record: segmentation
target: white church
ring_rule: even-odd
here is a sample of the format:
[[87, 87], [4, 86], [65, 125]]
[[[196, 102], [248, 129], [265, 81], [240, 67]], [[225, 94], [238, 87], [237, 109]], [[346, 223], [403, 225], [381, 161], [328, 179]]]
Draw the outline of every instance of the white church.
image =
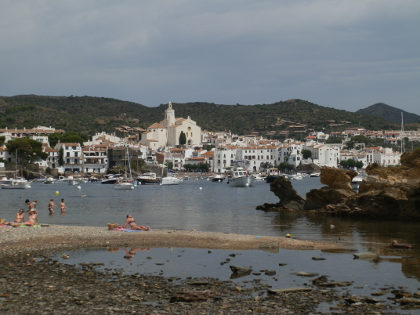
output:
[[169, 146], [172, 147], [179, 145], [179, 140], [181, 132], [184, 132], [186, 139], [186, 146], [196, 146], [201, 145], [201, 129], [188, 115], [188, 118], [175, 118], [175, 112], [170, 101], [168, 107], [165, 111], [165, 115], [164, 120], [159, 123], [155, 123], [148, 127], [145, 132], [142, 133], [141, 140], [141, 144], [149, 147], [150, 149], [155, 150]]

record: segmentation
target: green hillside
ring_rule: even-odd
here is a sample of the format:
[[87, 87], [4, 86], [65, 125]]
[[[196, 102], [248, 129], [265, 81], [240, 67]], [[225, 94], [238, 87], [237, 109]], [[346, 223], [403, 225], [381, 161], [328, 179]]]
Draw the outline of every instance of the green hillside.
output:
[[412, 113], [407, 112], [383, 103], [377, 103], [366, 108], [358, 110], [357, 113], [364, 115], [368, 115], [376, 117], [392, 123], [399, 124], [401, 123], [401, 113], [403, 113], [404, 123], [410, 124], [413, 123], [420, 123], [420, 116]]
[[[204, 129], [212, 131], [230, 131], [240, 134], [248, 134], [253, 132], [273, 137], [281, 135], [302, 135], [309, 130], [339, 130], [350, 127], [364, 127], [368, 129], [385, 129], [396, 127], [390, 123], [378, 118], [317, 105], [303, 100], [289, 100], [271, 104], [255, 105], [223, 105], [211, 103], [173, 103], [176, 117], [185, 117], [189, 116], [194, 120]], [[167, 105], [163, 104], [157, 107], [147, 107], [140, 104], [115, 99], [85, 96], [81, 97], [63, 97], [28, 95], [9, 97], [0, 97], [0, 127], [18, 128], [44, 125], [82, 133], [92, 134], [99, 131], [114, 132], [116, 127], [125, 126], [145, 128], [151, 124], [162, 120]]]

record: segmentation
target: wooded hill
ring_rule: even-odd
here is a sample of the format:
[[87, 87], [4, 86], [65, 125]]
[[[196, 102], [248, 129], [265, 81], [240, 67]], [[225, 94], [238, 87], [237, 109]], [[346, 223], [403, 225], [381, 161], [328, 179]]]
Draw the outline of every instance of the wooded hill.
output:
[[366, 108], [358, 110], [356, 113], [373, 116], [395, 124], [401, 124], [401, 113], [403, 113], [404, 124], [420, 123], [420, 116], [412, 113], [409, 113], [400, 109], [393, 107], [383, 103], [377, 103]]
[[[350, 127], [363, 127], [367, 129], [385, 129], [398, 128], [396, 125], [379, 118], [332, 108], [320, 106], [304, 100], [288, 100], [271, 104], [255, 105], [225, 105], [199, 102], [193, 103], [173, 103], [176, 117], [191, 117], [200, 126], [204, 129], [212, 131], [230, 131], [240, 134], [256, 133], [276, 138], [286, 135], [302, 135], [311, 130], [339, 130]], [[147, 128], [151, 123], [162, 121], [167, 104], [163, 104], [157, 107], [149, 107], [136, 103], [107, 98], [85, 96], [81, 97], [65, 97], [26, 95], [7, 97], [0, 97], [0, 127], [18, 128], [27, 127], [33, 127], [38, 125], [51, 126], [69, 131], [74, 131], [91, 135], [99, 131], [114, 132], [116, 127], [125, 126]]]

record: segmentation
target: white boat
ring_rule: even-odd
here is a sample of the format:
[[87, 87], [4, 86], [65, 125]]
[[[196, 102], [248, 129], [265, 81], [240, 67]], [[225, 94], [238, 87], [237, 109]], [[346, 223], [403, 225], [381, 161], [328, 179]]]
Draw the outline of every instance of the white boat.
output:
[[117, 182], [121, 175], [119, 174], [107, 174], [109, 175], [105, 175], [103, 179], [101, 180], [101, 184], [115, 184]]
[[162, 176], [160, 185], [175, 185], [179, 184], [184, 180], [171, 176], [166, 176], [168, 177], [163, 177]]
[[1, 188], [4, 189], [30, 189], [31, 187], [30, 182], [29, 182], [25, 179], [21, 178], [18, 178], [14, 179], [10, 179], [10, 182], [1, 184]]
[[215, 174], [214, 176], [210, 177], [210, 180], [213, 182], [221, 182], [225, 179], [224, 175], [220, 174]]
[[254, 174], [252, 175], [254, 179], [254, 181], [265, 181], [266, 179], [266, 177], [259, 173]]
[[118, 183], [117, 182], [114, 186], [114, 189], [121, 190], [133, 190], [135, 189], [135, 185], [133, 181], [123, 181]]
[[311, 177], [320, 177], [320, 172], [313, 172], [315, 173], [311, 173], [310, 176]]
[[228, 184], [229, 184], [233, 187], [248, 187], [252, 186], [253, 181], [253, 177], [246, 172], [243, 168], [237, 168], [237, 169], [233, 171], [231, 176], [228, 180]]
[[[134, 190], [136, 186], [134, 179], [132, 178], [132, 174], [131, 170], [129, 153], [128, 148], [127, 146], [126, 148], [126, 155], [125, 155], [127, 163], [125, 163], [125, 172], [124, 177], [120, 178], [118, 178], [116, 183], [114, 185], [114, 189], [121, 190]], [[126, 165], [128, 165], [128, 176], [126, 170], [126, 169]]]
[[55, 184], [55, 179], [52, 177], [47, 177], [44, 182], [44, 184]]

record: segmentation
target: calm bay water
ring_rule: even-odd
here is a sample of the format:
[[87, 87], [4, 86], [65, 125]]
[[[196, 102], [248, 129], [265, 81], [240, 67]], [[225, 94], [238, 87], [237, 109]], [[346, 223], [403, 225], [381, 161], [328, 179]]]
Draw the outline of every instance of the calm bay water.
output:
[[[179, 185], [171, 186], [147, 185], [140, 186], [133, 191], [117, 191], [112, 186], [95, 183], [80, 184], [81, 189], [67, 184], [53, 184], [33, 183], [30, 190], [0, 190], [0, 217], [13, 220], [16, 212], [21, 207], [26, 209], [25, 199], [38, 200], [38, 210], [41, 223], [104, 226], [109, 222], [123, 224], [126, 214], [131, 213], [139, 224], [149, 225], [154, 229], [174, 229], [208, 231], [257, 235], [284, 235], [289, 232], [294, 238], [305, 239], [316, 239], [343, 242], [360, 251], [370, 250], [379, 252], [385, 259], [378, 263], [355, 262], [351, 253], [343, 254], [333, 254], [308, 251], [298, 252], [281, 250], [277, 253], [245, 252], [238, 254], [236, 259], [240, 264], [259, 267], [259, 260], [266, 261], [265, 269], [270, 268], [270, 264], [278, 266], [278, 262], [284, 260], [288, 263], [285, 274], [290, 274], [300, 268], [313, 272], [323, 272], [329, 270], [330, 275], [344, 281], [349, 277], [370, 279], [371, 283], [370, 287], [391, 284], [407, 285], [414, 289], [420, 279], [420, 223], [412, 222], [403, 222], [358, 220], [298, 215], [283, 215], [258, 211], [255, 207], [266, 202], [273, 203], [279, 201], [265, 182], [259, 182], [250, 188], [242, 188], [232, 187], [225, 183], [215, 183], [204, 180], [188, 180]], [[149, 249], [150, 254], [139, 249], [136, 257], [129, 260], [124, 259], [124, 249], [116, 249], [118, 254], [101, 251], [77, 251], [70, 256], [79, 261], [85, 260], [108, 261], [109, 265], [129, 270], [133, 266], [141, 264], [143, 271], [147, 263], [143, 256], [153, 254], [154, 259], [160, 259], [166, 261], [165, 274], [170, 275], [183, 273], [178, 269], [185, 265], [190, 276], [201, 275], [224, 277], [229, 271], [228, 267], [218, 267], [221, 258], [228, 254], [224, 251], [212, 251], [213, 255], [206, 255], [206, 261], [212, 256], [214, 269], [207, 267], [207, 263], [200, 263], [201, 250], [188, 249], [180, 257], [187, 257], [188, 261], [195, 260], [195, 269], [168, 249]], [[309, 189], [322, 187], [318, 178], [306, 178], [300, 181], [292, 181], [295, 188], [303, 197]], [[53, 216], [48, 215], [47, 203], [52, 197], [58, 207], [61, 198], [65, 199], [68, 211], [62, 216], [58, 208]], [[415, 248], [410, 250], [391, 250], [384, 248], [394, 239], [406, 243], [414, 244]], [[320, 255], [328, 255], [327, 263], [320, 262], [315, 263], [309, 258]], [[150, 263], [150, 273], [159, 272], [163, 267]], [[289, 279], [293, 283], [298, 281], [295, 276]], [[112, 257], [119, 257], [115, 262]], [[338, 277], [338, 273], [346, 276]], [[308, 270], [310, 263], [312, 269]]]

